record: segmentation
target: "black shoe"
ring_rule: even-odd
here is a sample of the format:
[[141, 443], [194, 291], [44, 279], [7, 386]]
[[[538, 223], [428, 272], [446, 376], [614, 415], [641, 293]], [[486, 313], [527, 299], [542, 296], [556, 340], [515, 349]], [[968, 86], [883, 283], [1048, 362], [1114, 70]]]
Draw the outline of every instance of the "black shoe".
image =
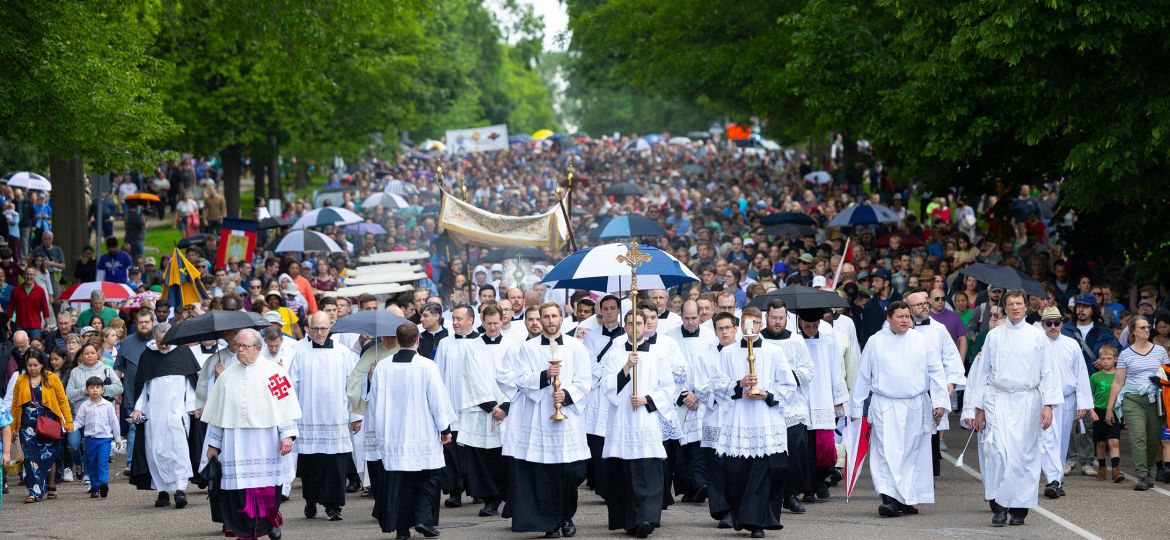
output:
[[560, 538], [561, 534], [559, 530], [553, 530], [555, 531], [546, 532], [544, 536], [544, 538]]
[[806, 512], [806, 508], [797, 499], [793, 494], [785, 498], [782, 507], [795, 514], [802, 514]]
[[103, 484], [99, 489], [99, 494], [100, 498], [107, 498], [109, 491], [109, 489], [108, 484]]
[[90, 489], [89, 492], [90, 498], [98, 498], [99, 496], [98, 490], [94, 489]]
[[311, 519], [315, 518], [318, 512], [316, 503], [307, 501], [304, 510], [304, 514], [306, 518]]
[[880, 496], [884, 504], [879, 505], [878, 511], [880, 516], [885, 517], [899, 517], [900, 513], [898, 507], [898, 501], [892, 497], [884, 494]]
[[694, 497], [690, 494], [684, 494], [681, 499], [682, 504], [683, 503], [691, 503], [695, 502]]
[[560, 528], [560, 532], [563, 537], [572, 537], [576, 535], [577, 529], [574, 523], [570, 520], [563, 523]]
[[458, 508], [462, 506], [461, 497], [457, 495], [453, 494], [448, 498], [444, 501], [444, 505], [448, 508]]
[[156, 500], [154, 504], [155, 508], [161, 508], [165, 507], [170, 506], [170, 498], [168, 492], [159, 492]]
[[707, 486], [701, 486], [697, 488], [693, 496], [693, 501], [696, 503], [702, 503], [706, 501], [708, 494], [708, 490]]
[[495, 516], [497, 513], [498, 503], [489, 503], [484, 506], [477, 514], [481, 517], [488, 517]]
[[763, 529], [756, 529], [751, 532], [750, 538], [763, 538], [765, 537], [765, 533]]
[[290, 497], [282, 494], [280, 497], [280, 501], [282, 502], [286, 502], [290, 500]]
[[825, 500], [831, 498], [829, 491], [828, 486], [823, 483], [819, 483], [816, 490], [816, 495], [819, 500]]
[[834, 487], [842, 480], [844, 476], [842, 471], [838, 468], [834, 468], [828, 473], [827, 480], [828, 484], [826, 488], [827, 493], [827, 487]]
[[282, 532], [279, 527], [271, 530], [268, 536], [270, 540], [281, 540], [282, 536]]
[[484, 502], [482, 498], [478, 497], [473, 497], [472, 499], [472, 503], [475, 504], [481, 504]]
[[918, 515], [919, 511], [916, 507], [909, 505], [904, 504], [900, 502], [895, 501], [896, 506], [898, 510], [901, 514], [908, 515]]
[[1147, 491], [1151, 483], [1150, 479], [1148, 475], [1144, 475], [1138, 479], [1133, 489], [1136, 491]]
[[816, 503], [817, 499], [815, 495], [811, 493], [808, 493], [803, 495], [801, 502], [806, 503]]
[[409, 529], [400, 529], [396, 531], [397, 535], [396, 536], [396, 540], [403, 540], [411, 538], [411, 533]]
[[326, 508], [326, 514], [330, 522], [331, 521], [342, 521], [343, 519], [340, 508], [334, 509], [330, 509]]
[[1067, 496], [1063, 487], [1063, 483], [1061, 483], [1057, 488], [1058, 495], [1061, 497]]
[[1049, 483], [1045, 485], [1044, 494], [1046, 498], [1055, 499], [1059, 498], [1059, 494], [1058, 490], [1059, 484], [1054, 481]]
[[646, 538], [653, 530], [653, 526], [647, 522], [643, 522], [638, 524], [632, 531], [632, 535], [638, 538]]
[[717, 526], [718, 529], [729, 529], [733, 527], [733, 521], [730, 512], [721, 518], [718, 523]]
[[418, 532], [428, 538], [438, 537], [440, 534], [439, 530], [432, 525], [428, 524], [418, 524], [413, 528]]
[[1025, 524], [1025, 516], [1021, 514], [1012, 514], [1008, 523], [1009, 525], [1014, 526], [1019, 526]]
[[181, 509], [186, 507], [188, 503], [187, 499], [183, 491], [175, 491], [175, 509]]
[[345, 489], [346, 493], [355, 493], [362, 490], [362, 485], [360, 479], [355, 479], [348, 482]]
[[994, 510], [993, 511], [992, 525], [995, 527], [1000, 527], [1004, 526], [1007, 522], [1007, 510], [1001, 507]]
[[1166, 475], [1164, 469], [1160, 467], [1158, 467], [1155, 473], [1154, 480], [1158, 482], [1162, 482], [1166, 481]]

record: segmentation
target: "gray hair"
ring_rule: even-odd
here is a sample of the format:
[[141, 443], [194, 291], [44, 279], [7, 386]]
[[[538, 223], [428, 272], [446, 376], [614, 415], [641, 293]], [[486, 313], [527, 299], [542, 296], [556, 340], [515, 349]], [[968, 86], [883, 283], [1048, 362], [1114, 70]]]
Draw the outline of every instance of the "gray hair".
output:
[[246, 328], [239, 331], [236, 336], [237, 345], [240, 345], [240, 338], [244, 337], [248, 338], [249, 343], [245, 343], [245, 345], [252, 345], [259, 346], [261, 343], [261, 338], [260, 334], [257, 330], [250, 328]]
[[153, 335], [156, 340], [160, 341], [166, 333], [171, 327], [171, 323], [163, 322], [162, 323], [156, 324], [153, 329]]

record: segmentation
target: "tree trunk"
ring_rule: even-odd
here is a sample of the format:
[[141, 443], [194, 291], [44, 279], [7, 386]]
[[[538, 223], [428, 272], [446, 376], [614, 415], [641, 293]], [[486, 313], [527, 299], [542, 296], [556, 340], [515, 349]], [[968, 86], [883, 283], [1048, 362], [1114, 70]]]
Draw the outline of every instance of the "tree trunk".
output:
[[299, 159], [297, 165], [296, 171], [295, 188], [298, 190], [302, 190], [308, 187], [310, 182], [309, 171], [309, 165], [308, 161], [304, 159]]
[[240, 217], [240, 204], [241, 154], [239, 145], [231, 145], [221, 152], [223, 171], [222, 175], [224, 195], [227, 207], [227, 216], [232, 217]]
[[261, 202], [265, 195], [267, 188], [267, 164], [264, 160], [254, 156], [252, 161], [254, 206], [257, 208], [263, 206], [267, 206], [266, 202], [262, 205]]
[[279, 144], [276, 135], [270, 135], [269, 140], [271, 153], [269, 160], [269, 179], [268, 198], [271, 200], [279, 200], [281, 196], [280, 167], [279, 160]]
[[[56, 244], [62, 248], [66, 264], [65, 277], [71, 280], [78, 260], [88, 237], [88, 210], [85, 204], [84, 177], [84, 168], [81, 156], [77, 154], [72, 156], [50, 155], [50, 173], [53, 185], [52, 200], [55, 212], [53, 222]], [[97, 245], [94, 253], [101, 253], [101, 248]]]

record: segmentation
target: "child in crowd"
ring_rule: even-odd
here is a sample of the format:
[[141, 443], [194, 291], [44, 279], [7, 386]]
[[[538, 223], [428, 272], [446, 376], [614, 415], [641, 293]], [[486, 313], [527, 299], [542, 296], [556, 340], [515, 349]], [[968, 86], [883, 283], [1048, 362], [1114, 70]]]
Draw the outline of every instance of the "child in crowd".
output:
[[1120, 467], [1120, 437], [1123, 424], [1119, 421], [1110, 425], [1105, 422], [1106, 410], [1111, 390], [1115, 377], [1115, 368], [1118, 351], [1113, 345], [1104, 345], [1100, 348], [1099, 359], [1102, 368], [1090, 376], [1090, 385], [1094, 399], [1094, 409], [1091, 415], [1093, 423], [1093, 440], [1095, 444], [1098, 462], [1097, 480], [1107, 480], [1106, 457], [1107, 450], [1112, 472], [1112, 481], [1116, 483], [1125, 480]]
[[91, 498], [106, 498], [108, 493], [108, 478], [111, 444], [116, 437], [120, 444], [121, 438], [117, 415], [111, 402], [103, 398], [105, 379], [95, 376], [87, 378], [85, 391], [88, 398], [80, 407], [75, 418], [75, 423], [84, 433], [84, 454], [86, 461], [86, 469], [91, 480], [89, 493]]

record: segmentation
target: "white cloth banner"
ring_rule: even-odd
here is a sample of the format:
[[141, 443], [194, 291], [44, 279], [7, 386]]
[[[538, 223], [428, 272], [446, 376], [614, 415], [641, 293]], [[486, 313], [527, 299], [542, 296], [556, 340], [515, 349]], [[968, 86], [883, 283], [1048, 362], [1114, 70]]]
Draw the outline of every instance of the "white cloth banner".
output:
[[508, 133], [506, 124], [481, 127], [446, 131], [447, 152], [451, 154], [460, 154], [508, 149]]

